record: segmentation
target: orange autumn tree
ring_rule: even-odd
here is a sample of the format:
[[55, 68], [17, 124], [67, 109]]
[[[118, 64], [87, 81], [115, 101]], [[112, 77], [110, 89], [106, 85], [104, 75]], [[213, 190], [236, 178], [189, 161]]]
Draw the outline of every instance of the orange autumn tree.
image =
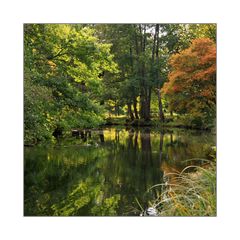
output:
[[164, 84], [162, 91], [168, 100], [169, 102], [169, 110], [184, 114], [189, 114], [192, 118], [193, 123], [200, 125], [211, 122], [215, 118], [216, 98], [216, 46], [214, 42], [208, 38], [200, 38], [192, 41], [192, 43], [189, 48], [184, 50], [179, 53], [172, 56], [169, 61], [170, 68], [170, 72], [168, 76], [169, 81]]

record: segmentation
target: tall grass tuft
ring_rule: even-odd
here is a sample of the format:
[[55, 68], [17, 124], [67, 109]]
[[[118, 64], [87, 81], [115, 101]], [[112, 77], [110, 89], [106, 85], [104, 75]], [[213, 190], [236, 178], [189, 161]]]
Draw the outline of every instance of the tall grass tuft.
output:
[[[156, 185], [150, 189], [161, 186], [162, 192], [158, 198], [152, 204], [158, 211], [160, 216], [216, 216], [216, 161], [209, 161], [207, 165], [203, 168], [198, 166], [189, 166], [184, 169], [181, 173], [168, 175], [168, 178], [174, 178], [174, 183], [168, 183]], [[189, 171], [194, 170], [196, 171]]]

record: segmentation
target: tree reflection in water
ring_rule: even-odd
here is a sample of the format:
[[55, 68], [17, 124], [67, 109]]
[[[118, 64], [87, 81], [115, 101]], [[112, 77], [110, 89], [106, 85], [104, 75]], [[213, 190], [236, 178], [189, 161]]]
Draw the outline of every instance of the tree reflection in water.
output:
[[25, 149], [24, 174], [24, 211], [25, 215], [39, 215], [52, 216], [50, 215], [70, 216], [74, 215], [79, 216], [139, 215], [140, 210], [136, 202], [136, 198], [144, 208], [149, 206], [149, 201], [161, 193], [161, 189], [156, 189], [153, 191], [147, 191], [151, 186], [163, 182], [163, 176], [172, 171], [181, 169], [188, 164], [185, 160], [193, 157], [206, 158], [205, 153], [209, 147], [215, 144], [215, 136], [207, 132], [194, 134], [189, 131], [170, 131], [161, 132], [148, 128], [134, 128], [126, 129], [110, 128], [96, 131], [86, 130], [79, 139], [74, 137], [60, 140], [59, 145], [51, 148], [37, 147]]

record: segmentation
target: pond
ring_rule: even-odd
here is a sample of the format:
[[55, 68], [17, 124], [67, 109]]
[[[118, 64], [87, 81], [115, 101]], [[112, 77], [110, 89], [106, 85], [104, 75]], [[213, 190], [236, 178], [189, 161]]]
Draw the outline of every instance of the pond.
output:
[[190, 164], [201, 164], [201, 161], [189, 160], [195, 158], [208, 158], [207, 154], [211, 146], [215, 146], [216, 136], [209, 132], [173, 129], [163, 130], [148, 128], [119, 128], [115, 127], [84, 131], [78, 136], [74, 136], [61, 139], [55, 145], [30, 147], [25, 147], [24, 156], [24, 216], [139, 216], [141, 208], [147, 208], [153, 199], [159, 194], [160, 188], [149, 191], [149, 188], [156, 184], [163, 183], [166, 175], [172, 172], [180, 171]]

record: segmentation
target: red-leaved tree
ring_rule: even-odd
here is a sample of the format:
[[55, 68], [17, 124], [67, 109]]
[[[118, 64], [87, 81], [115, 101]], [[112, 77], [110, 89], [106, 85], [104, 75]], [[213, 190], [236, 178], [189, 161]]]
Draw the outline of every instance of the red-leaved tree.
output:
[[177, 54], [175, 54], [170, 58], [169, 63], [171, 70], [168, 76], [169, 81], [165, 83], [162, 90], [169, 101], [169, 109], [178, 113], [183, 113], [190, 114], [194, 119], [198, 118], [203, 122], [208, 122], [215, 118], [216, 98], [216, 46], [214, 42], [207, 38], [200, 38], [192, 41], [192, 43], [189, 48], [184, 50]]

